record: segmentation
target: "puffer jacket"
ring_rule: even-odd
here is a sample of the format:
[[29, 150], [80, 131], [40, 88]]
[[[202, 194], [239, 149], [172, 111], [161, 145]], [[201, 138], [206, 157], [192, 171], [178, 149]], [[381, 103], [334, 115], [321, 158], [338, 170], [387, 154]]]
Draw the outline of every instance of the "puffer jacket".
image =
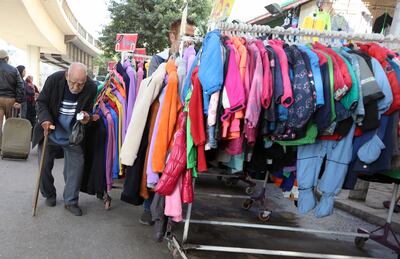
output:
[[185, 174], [183, 179], [182, 188], [182, 195], [181, 193], [182, 198], [182, 202], [187, 204], [193, 202], [193, 194], [192, 175], [192, 169], [188, 169]]
[[174, 143], [163, 173], [155, 189], [155, 193], [166, 196], [172, 194], [175, 188], [178, 181], [180, 175], [185, 172], [187, 163], [186, 150], [186, 124], [187, 112], [180, 112], [178, 120], [179, 128], [175, 134], [174, 139]]
[[377, 59], [385, 71], [390, 84], [393, 95], [393, 101], [389, 109], [385, 114], [389, 115], [396, 111], [400, 109], [400, 93], [399, 82], [395, 71], [388, 61], [388, 55], [393, 54], [391, 51], [383, 47], [382, 47], [375, 43], [369, 43], [367, 44], [360, 44], [359, 46], [362, 51], [373, 57]]

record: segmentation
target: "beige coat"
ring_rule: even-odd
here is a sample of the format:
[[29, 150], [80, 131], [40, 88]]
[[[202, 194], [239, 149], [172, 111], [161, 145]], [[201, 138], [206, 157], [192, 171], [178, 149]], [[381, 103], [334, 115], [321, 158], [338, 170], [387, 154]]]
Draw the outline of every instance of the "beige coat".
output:
[[140, 87], [133, 110], [131, 120], [127, 130], [126, 136], [123, 144], [121, 150], [120, 155], [121, 163], [128, 166], [132, 166], [136, 160], [138, 152], [150, 107], [159, 94], [162, 88], [164, 79], [166, 74], [166, 63], [162, 63], [154, 73], [149, 77], [145, 79], [141, 82]]

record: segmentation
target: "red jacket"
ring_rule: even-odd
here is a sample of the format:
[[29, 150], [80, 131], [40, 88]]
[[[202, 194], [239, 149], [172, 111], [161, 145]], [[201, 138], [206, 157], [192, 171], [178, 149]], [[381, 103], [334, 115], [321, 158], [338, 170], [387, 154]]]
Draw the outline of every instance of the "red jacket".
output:
[[186, 147], [186, 123], [187, 113], [181, 112], [178, 119], [179, 128], [174, 137], [174, 143], [163, 173], [154, 191], [165, 196], [172, 194], [175, 188], [179, 178], [181, 174], [185, 172], [187, 166]]
[[387, 60], [388, 54], [392, 54], [392, 52], [386, 48], [382, 47], [375, 43], [369, 43], [367, 44], [360, 44], [360, 49], [378, 60], [384, 69], [389, 80], [393, 96], [393, 101], [389, 109], [385, 114], [388, 115], [392, 114], [395, 111], [400, 109], [400, 89], [398, 80], [396, 74], [394, 70]]
[[193, 88], [192, 96], [189, 103], [189, 110], [190, 124], [191, 122], [190, 128], [194, 143], [197, 148], [198, 154], [197, 168], [199, 172], [203, 172], [207, 171], [207, 168], [205, 154], [205, 149], [206, 139], [204, 118], [203, 109], [203, 102], [202, 87], [200, 81], [198, 77], [198, 67], [196, 67], [193, 72], [191, 80], [192, 80]]
[[313, 44], [314, 49], [315, 48], [321, 50], [332, 58], [332, 60], [334, 68], [334, 76], [335, 100], [339, 100], [350, 91], [352, 85], [352, 81], [350, 73], [345, 62], [344, 61], [336, 52], [329, 48], [317, 42]]

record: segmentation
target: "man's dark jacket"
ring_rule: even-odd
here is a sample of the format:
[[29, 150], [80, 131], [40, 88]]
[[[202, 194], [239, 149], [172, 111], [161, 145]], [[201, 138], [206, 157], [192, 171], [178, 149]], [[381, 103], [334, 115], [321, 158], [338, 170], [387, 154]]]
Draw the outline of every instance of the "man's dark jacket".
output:
[[[32, 148], [34, 147], [42, 141], [44, 137], [43, 131], [41, 124], [45, 121], [50, 121], [54, 126], [58, 119], [60, 106], [63, 99], [64, 91], [65, 87], [68, 87], [65, 75], [66, 71], [60, 71], [53, 74], [48, 77], [42, 90], [37, 100], [36, 106], [38, 119], [38, 123], [35, 125], [32, 143]], [[75, 115], [82, 111], [91, 112], [93, 107], [95, 97], [97, 92], [97, 88], [93, 80], [88, 77], [84, 87], [78, 98], [78, 103]]]
[[9, 64], [4, 60], [0, 60], [0, 97], [15, 98], [16, 102], [20, 103], [24, 102], [24, 98], [25, 92], [24, 83], [17, 69]]

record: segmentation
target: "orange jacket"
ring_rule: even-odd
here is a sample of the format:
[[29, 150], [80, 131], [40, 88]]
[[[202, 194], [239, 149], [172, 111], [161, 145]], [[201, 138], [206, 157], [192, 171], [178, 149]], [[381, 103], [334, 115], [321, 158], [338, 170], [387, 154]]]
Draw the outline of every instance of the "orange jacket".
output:
[[177, 68], [175, 64], [175, 60], [169, 60], [166, 66], [166, 70], [168, 74], [168, 81], [167, 88], [161, 112], [158, 131], [156, 137], [156, 141], [154, 145], [154, 150], [152, 162], [153, 172], [162, 172], [164, 168], [167, 154], [167, 152], [170, 146], [170, 142], [173, 140], [173, 136], [178, 117], [178, 114], [182, 107], [179, 96], [178, 91], [178, 79]]

